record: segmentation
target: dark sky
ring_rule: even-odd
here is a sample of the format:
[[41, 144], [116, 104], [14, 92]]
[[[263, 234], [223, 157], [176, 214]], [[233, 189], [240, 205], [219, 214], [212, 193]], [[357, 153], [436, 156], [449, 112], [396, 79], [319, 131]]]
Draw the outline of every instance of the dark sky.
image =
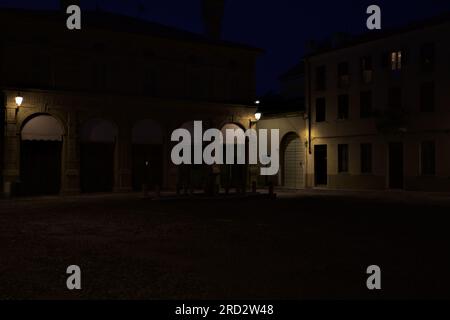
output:
[[[317, 0], [306, 2], [298, 0], [227, 0], [224, 27], [224, 39], [250, 44], [265, 49], [267, 53], [258, 61], [257, 82], [259, 94], [278, 89], [278, 76], [299, 61], [303, 53], [305, 42], [309, 39], [324, 39], [334, 32], [343, 31], [353, 33], [360, 33], [365, 31], [366, 9], [370, 4], [378, 4], [382, 9], [383, 28], [405, 24], [409, 22], [438, 14], [445, 11], [450, 11], [450, 0], [379, 0]], [[202, 32], [200, 0], [141, 0], [146, 9], [142, 16], [153, 21], [190, 30], [196, 32]], [[82, 7], [87, 8], [94, 8], [96, 2], [105, 10], [116, 11], [131, 15], [138, 15], [138, 0], [82, 0]], [[1, 7], [55, 8], [58, 4], [58, 0], [0, 0]]]

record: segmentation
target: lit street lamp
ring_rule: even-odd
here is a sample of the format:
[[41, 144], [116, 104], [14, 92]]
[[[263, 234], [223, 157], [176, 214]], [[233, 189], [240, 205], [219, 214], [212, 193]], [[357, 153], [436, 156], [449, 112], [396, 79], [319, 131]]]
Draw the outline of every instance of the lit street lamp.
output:
[[[254, 115], [255, 120], [250, 120], [250, 124], [249, 126], [250, 128], [255, 124], [262, 118], [262, 114], [258, 108]], [[261, 102], [258, 100], [256, 100], [255, 103], [255, 105], [259, 106]]]
[[15, 98], [15, 100], [17, 107], [20, 107], [22, 104], [24, 99], [23, 96], [19, 95], [21, 94], [19, 92], [18, 94]]

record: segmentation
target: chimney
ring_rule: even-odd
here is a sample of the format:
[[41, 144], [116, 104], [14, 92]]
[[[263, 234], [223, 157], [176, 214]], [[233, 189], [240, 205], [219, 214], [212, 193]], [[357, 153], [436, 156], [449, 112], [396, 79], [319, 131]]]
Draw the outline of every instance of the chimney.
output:
[[205, 33], [209, 37], [215, 39], [220, 39], [222, 34], [222, 25], [223, 21], [225, 4], [225, 0], [202, 0], [202, 11]]

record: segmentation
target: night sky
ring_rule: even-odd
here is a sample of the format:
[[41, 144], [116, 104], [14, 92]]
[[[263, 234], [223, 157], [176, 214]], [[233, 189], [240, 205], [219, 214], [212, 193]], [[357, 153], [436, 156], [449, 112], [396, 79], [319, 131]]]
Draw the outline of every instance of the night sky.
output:
[[[258, 61], [257, 83], [258, 94], [278, 90], [278, 76], [297, 63], [303, 54], [305, 42], [310, 39], [320, 40], [326, 38], [332, 33], [341, 31], [357, 34], [365, 31], [366, 9], [370, 4], [378, 4], [382, 9], [382, 16], [383, 28], [406, 24], [411, 21], [428, 17], [450, 10], [450, 0], [417, 0], [413, 1], [387, 0], [380, 1], [370, 0], [318, 0], [306, 2], [295, 0], [228, 0], [226, 8], [224, 27], [224, 39], [249, 44], [266, 50], [266, 54]], [[150, 20], [196, 32], [202, 32], [200, 0], [141, 0], [145, 7], [145, 12], [138, 13], [138, 0], [87, 0], [82, 2], [82, 6], [86, 9], [93, 9], [96, 1], [103, 10], [115, 11], [135, 16], [139, 15]], [[0, 0], [0, 6], [5, 7], [23, 7], [44, 9], [57, 7], [59, 0]]]

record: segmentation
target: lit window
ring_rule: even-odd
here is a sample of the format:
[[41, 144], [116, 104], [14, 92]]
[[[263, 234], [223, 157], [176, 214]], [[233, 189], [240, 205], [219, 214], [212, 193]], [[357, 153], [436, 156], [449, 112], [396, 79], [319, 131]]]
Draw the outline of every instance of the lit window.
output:
[[391, 52], [391, 70], [395, 71], [396, 70], [401, 70], [402, 68], [402, 53], [401, 51]]

